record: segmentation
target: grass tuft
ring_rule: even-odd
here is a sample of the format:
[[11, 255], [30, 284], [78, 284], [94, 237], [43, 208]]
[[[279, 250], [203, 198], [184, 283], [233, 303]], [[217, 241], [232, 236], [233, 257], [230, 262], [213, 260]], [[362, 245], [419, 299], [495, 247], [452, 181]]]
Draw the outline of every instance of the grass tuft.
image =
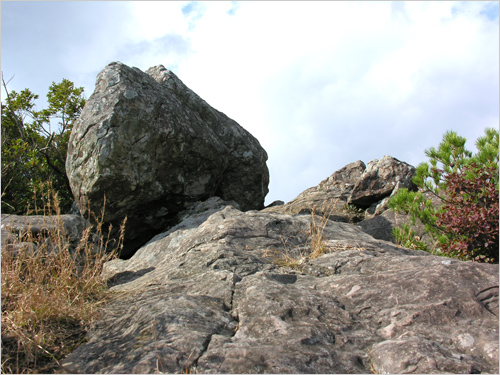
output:
[[318, 208], [315, 204], [311, 211], [311, 221], [309, 229], [307, 232], [307, 246], [296, 246], [290, 249], [287, 245], [287, 241], [282, 236], [283, 250], [279, 250], [275, 248], [267, 249], [263, 251], [263, 257], [270, 257], [275, 264], [282, 267], [286, 267], [294, 269], [300, 269], [302, 265], [309, 260], [317, 258], [333, 249], [328, 244], [324, 237], [324, 231], [337, 204], [338, 200], [336, 202], [330, 201], [325, 201], [320, 209], [321, 215], [316, 214]]
[[309, 236], [311, 253], [310, 254], [310, 259], [315, 259], [327, 252], [328, 247], [324, 239], [324, 231], [329, 221], [331, 215], [334, 210], [338, 200], [335, 203], [326, 201], [323, 204], [321, 211], [323, 213], [318, 220], [316, 213], [317, 207], [316, 205], [312, 208], [311, 218], [311, 223], [309, 231]]
[[104, 206], [100, 218], [92, 214], [94, 224], [85, 229], [81, 239], [77, 246], [73, 245], [66, 233], [60, 211], [58, 196], [49, 187], [48, 192], [44, 192], [45, 206], [40, 208], [35, 207], [34, 213], [41, 213], [47, 220], [56, 221], [55, 229], [34, 235], [30, 230], [17, 233], [11, 230], [12, 243], [2, 247], [1, 254], [1, 334], [2, 348], [1, 369], [3, 373], [49, 373], [61, 370], [60, 361], [84, 341], [84, 335], [89, 323], [98, 316], [99, 308], [109, 295], [106, 283], [101, 274], [104, 263], [117, 257], [123, 241], [126, 218], [121, 226], [120, 239], [115, 243], [103, 234], [103, 224]]
[[300, 269], [301, 265], [308, 260], [306, 249], [297, 246], [290, 249], [287, 244], [287, 240], [280, 236], [283, 246], [283, 250], [279, 250], [275, 248], [264, 249], [261, 254], [265, 257], [272, 258], [273, 263], [281, 267], [286, 267], [294, 269]]

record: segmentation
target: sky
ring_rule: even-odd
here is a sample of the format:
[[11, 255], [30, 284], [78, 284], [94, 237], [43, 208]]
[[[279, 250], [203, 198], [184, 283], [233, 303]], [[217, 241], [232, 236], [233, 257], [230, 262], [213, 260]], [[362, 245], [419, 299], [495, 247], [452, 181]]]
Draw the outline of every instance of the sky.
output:
[[1, 1], [1, 70], [10, 90], [28, 89], [39, 95], [38, 110], [46, 105], [45, 96], [50, 85], [65, 78], [84, 88], [86, 99], [93, 93], [97, 74], [110, 62], [117, 61], [144, 70], [160, 64], [171, 70], [189, 87], [213, 107], [235, 120], [257, 138], [269, 155], [270, 185], [266, 205], [276, 200], [290, 201], [307, 188], [314, 186], [345, 165], [358, 160], [367, 162], [389, 155], [415, 166], [427, 160], [425, 149], [438, 145], [446, 131], [453, 130], [468, 140], [467, 147], [475, 152], [474, 142], [489, 127], [499, 128], [499, 1], [438, 2], [368, 1], [242, 1], [189, 2], [183, 1], [124, 2], [118, 1], [33, 2]]

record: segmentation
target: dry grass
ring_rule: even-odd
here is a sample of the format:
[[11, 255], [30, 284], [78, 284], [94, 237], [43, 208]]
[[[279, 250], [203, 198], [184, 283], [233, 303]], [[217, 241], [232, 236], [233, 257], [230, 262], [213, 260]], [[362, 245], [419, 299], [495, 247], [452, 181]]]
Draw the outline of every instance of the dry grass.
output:
[[335, 208], [338, 202], [338, 199], [335, 203], [326, 201], [323, 204], [321, 209], [322, 214], [318, 220], [316, 213], [317, 206], [313, 207], [311, 215], [311, 223], [309, 231], [310, 245], [311, 252], [309, 258], [313, 259], [317, 258], [327, 252], [328, 248], [324, 238], [324, 231], [327, 225], [331, 215]]
[[299, 269], [302, 264], [307, 261], [308, 257], [305, 248], [297, 247], [290, 249], [287, 245], [287, 240], [280, 236], [283, 246], [283, 250], [279, 250], [275, 248], [266, 249], [261, 252], [264, 257], [268, 257], [272, 259], [273, 263], [281, 267], [286, 267], [294, 269]]
[[[281, 237], [283, 248], [279, 250], [275, 248], [265, 249], [262, 253], [264, 257], [272, 258], [273, 263], [279, 266], [300, 270], [303, 264], [309, 260], [315, 259], [327, 253], [351, 250], [355, 250], [362, 251], [367, 249], [359, 244], [353, 245], [339, 241], [327, 241], [325, 238], [325, 230], [332, 214], [336, 209], [339, 199], [335, 201], [325, 201], [319, 210], [315, 204], [311, 211], [311, 221], [309, 229], [306, 234], [307, 242], [306, 246], [295, 246], [290, 248], [287, 244], [288, 241]], [[344, 204], [343, 210], [347, 210]], [[320, 212], [319, 216], [316, 211]]]
[[279, 266], [297, 269], [304, 263], [310, 259], [315, 259], [328, 252], [331, 251], [330, 247], [324, 237], [324, 232], [331, 216], [336, 207], [338, 200], [336, 202], [330, 201], [325, 201], [320, 209], [321, 215], [315, 214], [318, 208], [315, 204], [311, 211], [311, 221], [309, 229], [307, 233], [308, 242], [306, 246], [301, 247], [297, 246], [290, 249], [287, 245], [287, 241], [281, 237], [283, 245], [283, 250], [271, 249], [267, 249], [263, 251], [263, 256], [272, 258], [273, 262]]
[[104, 208], [100, 218], [92, 216], [97, 225], [86, 228], [77, 247], [73, 248], [65, 231], [56, 193], [46, 199], [46, 205], [35, 213], [41, 213], [46, 217], [58, 222], [55, 230], [35, 236], [29, 230], [22, 233], [11, 233], [15, 238], [13, 243], [2, 248], [1, 270], [2, 352], [1, 367], [2, 373], [45, 373], [61, 371], [59, 361], [84, 341], [84, 333], [90, 321], [97, 317], [98, 309], [108, 295], [106, 284], [101, 275], [102, 267], [104, 263], [116, 257], [123, 239], [125, 220], [122, 224], [120, 240], [110, 249], [110, 238], [104, 236], [102, 228]]

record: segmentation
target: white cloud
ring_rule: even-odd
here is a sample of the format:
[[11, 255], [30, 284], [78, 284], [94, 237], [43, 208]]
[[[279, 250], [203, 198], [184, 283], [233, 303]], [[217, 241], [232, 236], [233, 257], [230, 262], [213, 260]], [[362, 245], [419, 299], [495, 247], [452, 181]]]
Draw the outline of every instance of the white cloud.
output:
[[[52, 32], [50, 38], [56, 53], [47, 58], [47, 64], [61, 64], [73, 77], [85, 77], [88, 96], [92, 92], [95, 75], [109, 62], [117, 60], [144, 70], [154, 65], [163, 64], [210, 104], [238, 122], [257, 137], [268, 153], [271, 181], [268, 202], [277, 199], [288, 201], [305, 189], [316, 184], [347, 163], [360, 159], [366, 162], [389, 154], [414, 165], [425, 159], [424, 149], [438, 144], [445, 130], [453, 129], [470, 140], [469, 149], [486, 126], [499, 127], [499, 67], [498, 2], [352, 2], [348, 1], [258, 2], [109, 2], [99, 21], [81, 20], [85, 12], [73, 16], [83, 33], [75, 37], [77, 42], [70, 48]], [[2, 63], [15, 64], [26, 60], [17, 51], [15, 61], [6, 59], [2, 45]], [[2, 43], [6, 40], [2, 22]], [[33, 15], [24, 20], [29, 26]]]
[[181, 9], [190, 2], [185, 1], [181, 2], [177, 1], [137, 1], [128, 3], [127, 4], [130, 8], [133, 15], [132, 19], [127, 20], [130, 24], [130, 31], [133, 31], [132, 38], [136, 43], [145, 40], [151, 40], [162, 37], [167, 34], [177, 33], [182, 34], [187, 30], [188, 22]]

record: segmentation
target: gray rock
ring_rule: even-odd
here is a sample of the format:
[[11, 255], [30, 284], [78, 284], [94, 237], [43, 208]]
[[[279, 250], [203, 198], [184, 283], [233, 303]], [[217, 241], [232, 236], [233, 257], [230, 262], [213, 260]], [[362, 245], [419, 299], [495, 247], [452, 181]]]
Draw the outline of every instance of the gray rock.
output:
[[[44, 216], [42, 215], [24, 216], [3, 214], [1, 216], [1, 241], [2, 247], [14, 243], [25, 242], [29, 240], [38, 240], [42, 238], [50, 238], [53, 234], [58, 233], [62, 230], [69, 240], [74, 249], [79, 243], [84, 230], [90, 225], [85, 219], [77, 215]], [[36, 250], [36, 246], [29, 246]]]
[[150, 68], [146, 73], [119, 63], [110, 63], [97, 77], [95, 90], [75, 124], [69, 141], [66, 168], [72, 190], [83, 217], [89, 211], [100, 212], [105, 203], [105, 223], [111, 223], [117, 229], [124, 217], [128, 217], [125, 244], [122, 255], [129, 256], [141, 245], [178, 221], [177, 215], [187, 204], [215, 196], [236, 201], [243, 210], [263, 208], [264, 198], [268, 191], [269, 173], [266, 165], [267, 155], [256, 139], [234, 121], [211, 107], [187, 87], [171, 72], [161, 66]]
[[266, 212], [271, 212], [295, 215], [303, 213], [310, 213], [316, 205], [316, 213], [322, 215], [329, 214], [332, 220], [348, 222], [352, 219], [349, 214], [344, 208], [356, 183], [362, 175], [366, 167], [363, 162], [358, 160], [345, 166], [317, 185], [306, 190], [300, 194], [294, 199], [284, 205], [268, 207], [263, 210]]
[[402, 189], [402, 184], [398, 181], [395, 186], [390, 195], [390, 196], [386, 197], [379, 201], [372, 204], [365, 212], [365, 220], [370, 219], [382, 214], [389, 209], [388, 203], [391, 198], [398, 193], [401, 187]]
[[402, 374], [411, 373], [417, 373], [421, 374], [426, 373], [461, 373], [472, 374], [481, 372], [480, 368], [475, 364], [473, 359], [469, 356], [464, 356], [457, 353], [434, 341], [423, 338], [406, 336], [407, 337], [384, 341], [374, 346], [371, 353], [372, 363], [373, 368], [376, 373], [398, 373]]
[[74, 201], [70, 209], [67, 213], [68, 214], [72, 215], [76, 215], [81, 216], [80, 210], [76, 201]]
[[256, 138], [230, 118], [213, 108], [186, 86], [174, 73], [159, 65], [145, 71], [153, 78], [171, 92], [189, 109], [195, 112], [205, 123], [210, 130], [229, 150], [228, 165], [224, 170], [220, 183], [213, 196], [218, 196], [225, 200], [237, 202], [243, 211], [263, 208], [264, 199], [268, 192], [269, 172], [266, 164], [267, 154]]
[[285, 204], [284, 201], [278, 200], [276, 200], [274, 201], [265, 207], [266, 208], [274, 207], [277, 206], [281, 206]]
[[[104, 271], [115, 294], [88, 334], [87, 341], [66, 358], [63, 364], [65, 371], [87, 373], [156, 373], [160, 372], [243, 373], [334, 373], [475, 372], [498, 373], [498, 265], [465, 262], [398, 247], [389, 242], [375, 239], [355, 225], [328, 220], [323, 230], [326, 253], [314, 259], [310, 257], [310, 215], [295, 216], [261, 211], [242, 212], [231, 206], [221, 209], [222, 201], [212, 201], [208, 210], [218, 210], [203, 221], [204, 217], [178, 224], [165, 235], [152, 240], [128, 260], [116, 259], [106, 265]], [[289, 266], [278, 266], [275, 261], [281, 256], [302, 255], [302, 261]]]
[[148, 244], [159, 240], [178, 230], [183, 230], [197, 227], [202, 223], [207, 220], [208, 217], [217, 212], [223, 209], [227, 206], [231, 206], [239, 209], [239, 205], [233, 201], [224, 201], [217, 197], [213, 197], [203, 202], [199, 201], [191, 204], [184, 210], [178, 213], [179, 223], [167, 231], [154, 236], [148, 243]]
[[412, 181], [415, 171], [414, 167], [393, 157], [387, 155], [379, 160], [376, 159], [369, 162], [363, 174], [358, 180], [351, 193], [348, 202], [360, 207], [367, 208], [386, 197], [390, 196], [397, 184], [401, 188], [408, 188], [409, 190], [416, 191], [417, 187]]
[[334, 173], [315, 187], [310, 188], [299, 194], [296, 198], [282, 206], [265, 208], [266, 212], [284, 213], [294, 215], [305, 213], [311, 213], [315, 206], [318, 215], [329, 215], [331, 220], [353, 223], [376, 217], [387, 210], [387, 203], [391, 195], [401, 188], [407, 188], [415, 191], [416, 187], [411, 180], [415, 172], [415, 168], [390, 156], [386, 155], [380, 160], [376, 159], [369, 162], [367, 166], [360, 160], [349, 164]]

